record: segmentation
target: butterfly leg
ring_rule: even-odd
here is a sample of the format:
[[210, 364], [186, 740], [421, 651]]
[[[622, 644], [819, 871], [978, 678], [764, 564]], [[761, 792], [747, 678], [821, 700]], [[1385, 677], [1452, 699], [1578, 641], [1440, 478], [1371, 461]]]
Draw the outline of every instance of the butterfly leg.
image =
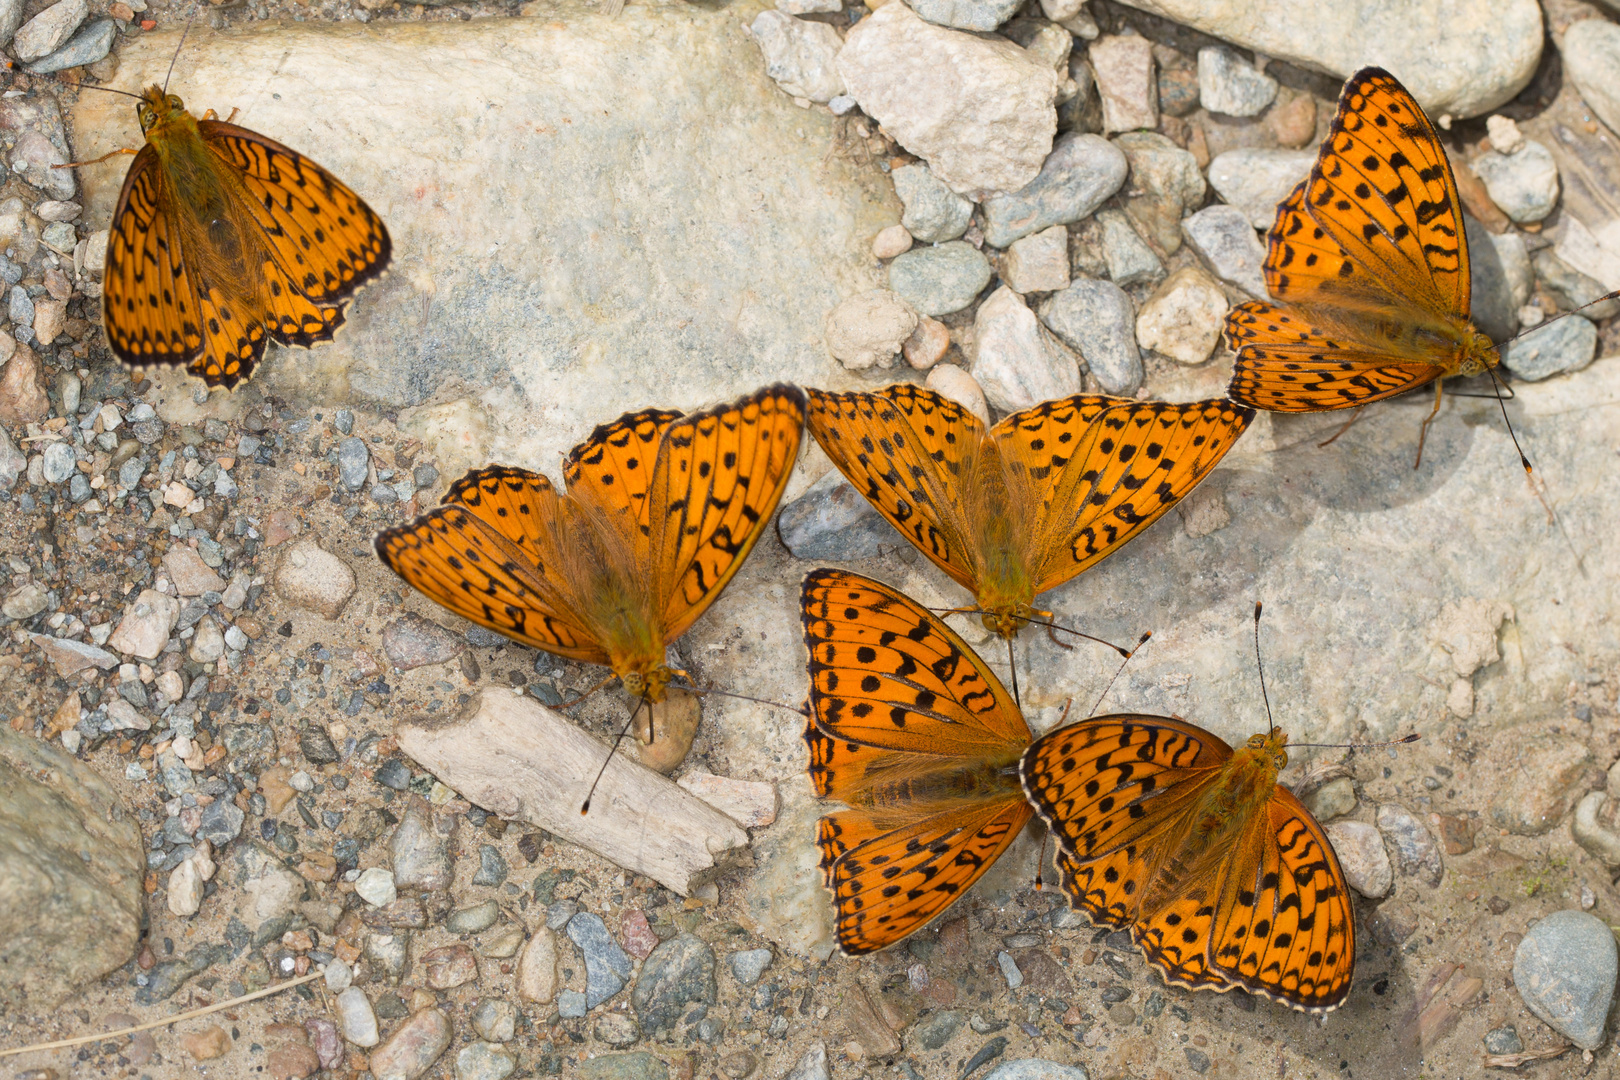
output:
[[118, 155], [135, 155], [139, 151], [129, 148], [119, 148], [93, 160], [78, 162], [71, 162], [51, 165], [52, 169], [65, 169], [83, 167], [98, 164]]
[[[217, 120], [218, 116], [216, 111], [212, 109], [208, 109], [203, 115], [202, 119], [209, 120]], [[227, 117], [225, 122], [229, 123], [233, 122], [235, 117], [239, 112], [239, 108], [233, 108]]]
[[1352, 417], [1335, 432], [1336, 433], [1324, 441], [1318, 444], [1318, 448], [1324, 448], [1333, 443], [1361, 418], [1365, 406], [1360, 406], [1356, 410]]
[[1435, 395], [1434, 404], [1430, 414], [1423, 422], [1420, 429], [1420, 438], [1416, 458], [1413, 466], [1414, 470], [1420, 467], [1428, 428], [1440, 410], [1443, 392], [1443, 381], [1436, 379], [1435, 384]]

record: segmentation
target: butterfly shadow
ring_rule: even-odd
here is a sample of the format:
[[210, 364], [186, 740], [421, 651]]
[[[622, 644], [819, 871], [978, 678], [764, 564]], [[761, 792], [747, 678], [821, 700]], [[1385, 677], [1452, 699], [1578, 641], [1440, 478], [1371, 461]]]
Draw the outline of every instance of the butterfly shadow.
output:
[[[1462, 421], [1456, 403], [1448, 398], [1428, 429], [1420, 464], [1414, 469], [1422, 421], [1432, 407], [1432, 396], [1426, 391], [1371, 405], [1346, 428], [1346, 414], [1276, 414], [1271, 418], [1275, 448], [1271, 458], [1275, 479], [1303, 493], [1317, 505], [1351, 513], [1383, 512], [1423, 500], [1445, 485], [1467, 458], [1474, 442], [1473, 425]], [[1340, 433], [1329, 445], [1320, 444]]]

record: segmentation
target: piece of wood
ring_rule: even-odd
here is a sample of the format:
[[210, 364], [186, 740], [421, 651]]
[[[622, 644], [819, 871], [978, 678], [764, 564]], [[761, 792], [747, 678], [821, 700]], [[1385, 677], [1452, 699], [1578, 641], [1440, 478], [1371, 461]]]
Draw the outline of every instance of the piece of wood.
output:
[[506, 819], [518, 819], [543, 828], [686, 896], [714, 875], [725, 852], [748, 847], [748, 835], [736, 822], [669, 780], [615, 753], [595, 790], [588, 815], [579, 813], [586, 794], [608, 754], [608, 747], [534, 699], [512, 690], [483, 690], [460, 713], [442, 717], [417, 717], [400, 724], [395, 735], [400, 748], [464, 798]]

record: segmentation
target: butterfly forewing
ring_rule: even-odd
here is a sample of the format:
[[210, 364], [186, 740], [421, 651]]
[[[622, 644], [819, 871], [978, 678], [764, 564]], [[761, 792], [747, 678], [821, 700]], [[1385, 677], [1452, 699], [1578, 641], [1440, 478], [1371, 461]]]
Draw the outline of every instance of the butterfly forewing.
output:
[[467, 474], [446, 494], [446, 504], [403, 526], [383, 531], [375, 541], [382, 562], [427, 597], [465, 618], [517, 640], [582, 662], [605, 663], [609, 655], [554, 580], [558, 556], [553, 531], [559, 516], [567, 513], [545, 476], [514, 468], [497, 466]]
[[858, 491], [943, 571], [967, 588], [974, 588], [975, 567], [967, 538], [972, 532], [964, 517], [962, 489], [985, 432], [978, 418], [956, 403], [923, 388], [899, 384], [878, 393], [831, 393], [810, 389], [809, 427], [813, 436]]
[[149, 143], [137, 153], [123, 184], [109, 233], [103, 288], [106, 331], [110, 348], [119, 359], [131, 365], [192, 363], [203, 350], [203, 336], [193, 283], [171, 220], [160, 211], [161, 175], [156, 151]]
[[1470, 297], [1469, 271], [1461, 208], [1446, 152], [1423, 110], [1399, 82], [1382, 69], [1370, 68], [1355, 74], [1342, 91], [1339, 110], [1309, 181], [1305, 199], [1307, 211], [1354, 260], [1382, 282], [1386, 291], [1434, 313], [1468, 317]]
[[802, 615], [809, 656], [812, 713], [822, 729], [834, 738], [914, 754], [975, 758], [1015, 748], [1006, 761], [1015, 761], [1030, 736], [1015, 703], [983, 661], [942, 621], [892, 588], [848, 572], [821, 568], [806, 577], [802, 592]]
[[765, 529], [783, 493], [799, 449], [805, 417], [805, 393], [797, 387], [777, 383], [733, 404], [676, 420], [666, 429], [652, 480], [649, 503], [658, 596], [669, 635], [679, 635], [713, 602], [740, 566]]
[[845, 953], [855, 956], [891, 945], [925, 925], [971, 886], [1016, 837], [1032, 813], [1009, 772], [1030, 739], [1016, 706], [981, 660], [938, 619], [891, 588], [845, 571], [822, 569], [807, 575], [802, 594], [802, 618], [810, 654], [811, 720], [805, 731], [815, 792], [851, 805], [820, 820], [817, 838], [826, 885], [834, 891], [837, 941]]
[[[1150, 526], [1194, 488], [1224, 456], [1252, 419], [1254, 411], [1221, 398], [1182, 404], [1120, 401], [1098, 412], [1074, 442], [1073, 457], [1027, 465], [1029, 478], [1046, 489], [1035, 539], [1034, 570], [1038, 592], [1056, 587], [1096, 564]], [[1058, 425], [1048, 438], [1032, 434], [1028, 428], [1040, 425], [1040, 409], [1057, 424], [1063, 413], [1062, 402], [1054, 402], [1007, 418], [1028, 442], [1029, 451], [1038, 455], [1040, 445], [1062, 440], [1075, 425]], [[1084, 400], [1075, 400], [1075, 412], [1083, 416]], [[1041, 475], [1050, 468], [1056, 477]]]
[[627, 514], [637, 533], [650, 545], [648, 498], [663, 432], [683, 414], [673, 410], [647, 409], [625, 414], [614, 422], [598, 426], [585, 441], [574, 448], [564, 460], [563, 475], [570, 494], [595, 506]]

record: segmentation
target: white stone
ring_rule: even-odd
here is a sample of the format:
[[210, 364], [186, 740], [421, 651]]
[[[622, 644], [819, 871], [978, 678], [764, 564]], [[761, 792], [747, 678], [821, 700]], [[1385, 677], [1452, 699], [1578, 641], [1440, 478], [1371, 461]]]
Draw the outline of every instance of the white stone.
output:
[[829, 351], [845, 367], [852, 370], [892, 366], [904, 343], [917, 326], [918, 315], [904, 300], [889, 289], [873, 289], [847, 298], [827, 315], [824, 337]]
[[1269, 229], [1275, 221], [1277, 206], [1310, 172], [1316, 160], [1316, 150], [1238, 149], [1219, 154], [1209, 165], [1208, 180], [1225, 202], [1239, 208], [1256, 229]]
[[397, 892], [392, 871], [383, 868], [373, 867], [361, 872], [355, 882], [355, 893], [372, 906], [380, 907], [393, 902], [397, 897]]
[[765, 57], [767, 74], [788, 94], [823, 103], [844, 92], [845, 87], [835, 63], [842, 44], [837, 32], [827, 23], [799, 19], [778, 10], [765, 10], [757, 15], [749, 29]]
[[325, 985], [332, 994], [340, 994], [352, 984], [353, 971], [347, 963], [335, 957], [326, 964], [323, 972]]
[[176, 703], [184, 697], [185, 685], [182, 675], [175, 671], [166, 671], [156, 677], [156, 687], [159, 693], [170, 703]]
[[1104, 132], [1111, 133], [1155, 128], [1158, 120], [1157, 90], [1152, 44], [1140, 36], [1102, 36], [1089, 45], [1088, 54], [1102, 105]]
[[1060, 290], [1068, 286], [1070, 279], [1067, 227], [1058, 225], [1013, 242], [1007, 252], [1003, 267], [1004, 279], [1009, 287], [1022, 294]]
[[1043, 401], [1079, 393], [1081, 388], [1079, 369], [1074, 357], [1061, 347], [1044, 331], [1039, 320], [1018, 294], [1003, 285], [981, 304], [975, 316], [975, 357], [972, 374], [990, 404], [1007, 413], [1022, 410]]
[[817, 13], [830, 13], [840, 11], [842, 6], [841, 0], [777, 0], [776, 5], [777, 9], [791, 15], [801, 15]]
[[178, 618], [180, 606], [177, 600], [152, 589], [144, 589], [125, 613], [107, 643], [109, 647], [122, 653], [152, 660], [160, 654]]
[[1565, 32], [1562, 45], [1562, 57], [1567, 75], [1586, 104], [1612, 132], [1620, 132], [1620, 25], [1601, 18], [1588, 18], [1571, 24]]
[[1487, 118], [1486, 125], [1490, 142], [1493, 149], [1502, 154], [1511, 155], [1517, 152], [1525, 143], [1525, 138], [1513, 119], [1496, 113]]
[[1233, 50], [1218, 46], [1206, 46], [1198, 51], [1197, 67], [1201, 106], [1208, 111], [1235, 117], [1253, 117], [1263, 112], [1277, 96], [1278, 82], [1244, 62]]
[[167, 881], [167, 909], [176, 916], [187, 917], [195, 915], [199, 910], [203, 896], [204, 882], [194, 861], [188, 858], [175, 867]]
[[1134, 6], [1247, 49], [1345, 79], [1364, 66], [1379, 65], [1397, 75], [1433, 118], [1445, 114], [1466, 118], [1483, 114], [1517, 96], [1534, 74], [1545, 38], [1541, 12], [1536, 0], [1453, 0], [1443, 3], [1354, 0], [1326, 4], [1311, 0], [1132, 0]]
[[1393, 886], [1393, 868], [1379, 831], [1373, 824], [1357, 821], [1335, 821], [1323, 827], [1338, 857], [1348, 884], [1360, 894], [1372, 900], [1385, 896]]
[[769, 825], [776, 819], [778, 803], [775, 785], [765, 782], [748, 781], [715, 775], [703, 770], [694, 770], [681, 775], [677, 784], [747, 828], [759, 828]]
[[12, 43], [20, 60], [28, 62], [42, 58], [62, 45], [87, 17], [89, 10], [87, 0], [60, 0], [39, 13], [17, 30]]
[[226, 583], [215, 570], [207, 565], [193, 548], [183, 544], [177, 544], [170, 547], [163, 559], [163, 569], [182, 597], [195, 597], [209, 591], [223, 591]]
[[106, 711], [108, 725], [115, 730], [149, 730], [151, 726], [150, 720], [140, 714], [133, 705], [121, 697], [115, 697], [107, 702]]
[[1035, 177], [1050, 148], [1057, 124], [1053, 106], [1058, 86], [1056, 73], [1009, 41], [988, 39], [924, 22], [902, 1], [887, 4], [851, 28], [837, 62], [852, 95], [902, 146], [927, 161], [932, 172], [959, 194], [1018, 190]]
[[551, 930], [542, 924], [536, 927], [520, 959], [517, 974], [517, 988], [521, 999], [541, 1004], [547, 1004], [553, 1000], [558, 989], [557, 952], [555, 939]]
[[357, 587], [354, 572], [343, 560], [321, 548], [314, 539], [297, 541], [289, 546], [276, 571], [275, 582], [276, 591], [291, 604], [320, 614], [329, 619], [336, 619]]
[[897, 224], [881, 230], [873, 240], [872, 249], [874, 257], [883, 260], [891, 259], [909, 250], [912, 245], [913, 238], [903, 225]]
[[954, 364], [937, 364], [930, 369], [925, 384], [940, 395], [959, 404], [975, 415], [988, 427], [990, 423], [989, 408], [983, 391], [970, 372]]
[[1136, 321], [1138, 343], [1183, 364], [1200, 365], [1209, 359], [1220, 340], [1229, 303], [1220, 287], [1199, 267], [1186, 267], [1167, 278], [1142, 306]]
[[1042, 11], [1048, 19], [1055, 23], [1062, 23], [1079, 15], [1086, 0], [1040, 0]]
[[1538, 141], [1521, 139], [1521, 146], [1511, 154], [1492, 151], [1478, 156], [1469, 164], [1483, 182], [1493, 202], [1514, 221], [1521, 224], [1538, 222], [1549, 214], [1557, 203], [1560, 190], [1557, 166], [1549, 149]]
[[210, 663], [218, 659], [223, 655], [225, 646], [223, 634], [218, 624], [212, 616], [205, 616], [197, 625], [188, 652], [189, 658], [198, 663]]
[[380, 1041], [377, 1019], [369, 999], [362, 988], [351, 986], [337, 995], [339, 1027], [346, 1041], [363, 1048], [375, 1047]]

